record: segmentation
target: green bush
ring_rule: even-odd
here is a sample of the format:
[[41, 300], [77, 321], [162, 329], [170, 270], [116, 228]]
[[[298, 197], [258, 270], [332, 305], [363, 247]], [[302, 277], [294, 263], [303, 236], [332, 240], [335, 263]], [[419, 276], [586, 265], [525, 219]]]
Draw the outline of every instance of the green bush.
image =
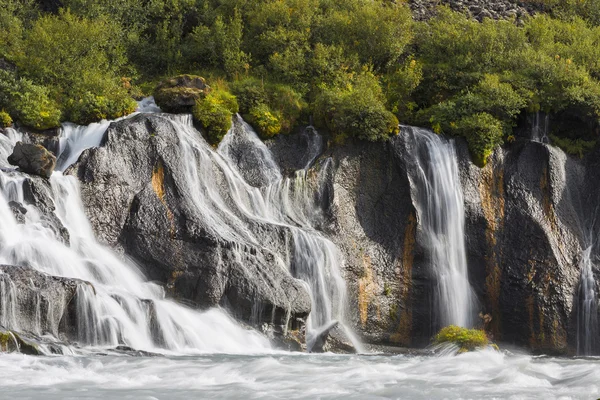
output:
[[206, 132], [208, 140], [213, 144], [218, 144], [227, 133], [231, 127], [232, 115], [238, 112], [239, 108], [235, 96], [223, 89], [213, 89], [210, 93], [203, 98], [196, 100], [196, 103], [192, 110], [192, 114], [195, 120], [200, 123]]
[[238, 82], [233, 85], [233, 90], [237, 97], [242, 114], [262, 137], [269, 138], [280, 133], [289, 133], [294, 128], [308, 106], [300, 94], [288, 85], [264, 83], [258, 79], [249, 78]]
[[0, 110], [0, 128], [4, 128], [9, 127], [11, 126], [13, 122], [11, 117], [10, 116], [6, 111], [2, 110], [1, 112]]
[[271, 138], [279, 134], [282, 130], [281, 119], [278, 113], [273, 111], [265, 104], [261, 104], [251, 109], [248, 115], [248, 121], [257, 131], [262, 138], [266, 139]]
[[576, 139], [562, 138], [555, 135], [550, 135], [551, 141], [552, 144], [557, 146], [562, 149], [565, 153], [576, 156], [581, 158], [595, 147], [597, 142], [595, 140], [591, 140], [587, 141], [582, 139]]
[[491, 115], [486, 113], [480, 113], [465, 117], [457, 122], [456, 131], [462, 136], [466, 138], [475, 164], [481, 167], [485, 166], [490, 155], [492, 154], [494, 147], [502, 143], [503, 133], [502, 123]]
[[78, 124], [85, 125], [104, 119], [113, 119], [121, 117], [136, 111], [137, 103], [121, 88], [115, 88], [114, 92], [108, 94], [108, 96], [96, 95], [90, 92], [86, 92], [82, 94], [77, 98], [73, 98], [68, 100], [66, 105], [67, 119]]
[[25, 126], [39, 130], [43, 130], [58, 127], [60, 124], [61, 112], [55, 103], [50, 99], [48, 89], [44, 87], [33, 84], [30, 80], [22, 78], [18, 79], [13, 73], [4, 70], [0, 70], [0, 107], [4, 108], [10, 115]]
[[396, 117], [387, 110], [384, 103], [385, 99], [378, 81], [371, 72], [363, 72], [345, 87], [341, 88], [325, 88], [317, 98], [314, 105], [315, 121], [318, 127], [324, 127], [336, 135], [341, 135], [371, 141], [385, 140], [399, 132], [399, 123]]
[[452, 325], [450, 325], [441, 329], [435, 337], [434, 342], [436, 344], [451, 343], [456, 344], [460, 348], [459, 352], [473, 351], [474, 350], [486, 347], [490, 343], [486, 333], [482, 330], [464, 328]]

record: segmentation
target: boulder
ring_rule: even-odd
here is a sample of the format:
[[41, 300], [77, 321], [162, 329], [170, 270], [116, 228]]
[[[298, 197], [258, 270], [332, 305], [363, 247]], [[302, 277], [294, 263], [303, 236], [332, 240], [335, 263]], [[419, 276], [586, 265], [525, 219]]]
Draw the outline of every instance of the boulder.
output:
[[155, 89], [153, 95], [156, 103], [164, 112], [179, 113], [191, 113], [193, 107], [198, 99], [202, 98], [210, 91], [210, 87], [206, 83], [205, 79], [199, 76], [191, 75], [180, 75], [168, 79], [160, 83]]
[[45, 178], [49, 178], [54, 170], [56, 163], [56, 157], [41, 145], [29, 144], [21, 142], [17, 142], [12, 154], [8, 158], [9, 163], [19, 167], [21, 171], [31, 174], [38, 175]]
[[356, 353], [357, 350], [347, 334], [337, 321], [334, 321], [327, 327], [322, 330], [307, 347], [308, 351], [312, 353], [318, 353], [327, 352], [351, 354]]

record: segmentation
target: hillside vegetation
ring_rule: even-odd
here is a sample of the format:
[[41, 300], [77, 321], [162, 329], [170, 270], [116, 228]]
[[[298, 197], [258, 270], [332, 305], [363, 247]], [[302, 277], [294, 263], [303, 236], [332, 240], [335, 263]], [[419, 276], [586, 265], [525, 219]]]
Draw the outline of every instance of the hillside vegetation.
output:
[[100, 119], [119, 117], [135, 110], [135, 99], [149, 93], [164, 78], [184, 73], [204, 76], [216, 93], [200, 101], [194, 112], [212, 128], [211, 139], [218, 142], [227, 126], [220, 117], [239, 110], [264, 138], [287, 132], [312, 118], [315, 125], [341, 141], [351, 137], [374, 142], [398, 133], [398, 122], [429, 127], [437, 132], [466, 137], [475, 161], [482, 166], [495, 146], [513, 138], [513, 130], [526, 114], [541, 111], [551, 115], [551, 135], [572, 143], [595, 141], [600, 117], [600, 16], [598, 0], [548, 0], [543, 6], [549, 13], [536, 15], [518, 24], [511, 20], [476, 20], [441, 6], [433, 19], [416, 23], [407, 4], [386, 0], [64, 0], [54, 12], [46, 12], [31, 0], [0, 0], [0, 109], [21, 124], [40, 130], [54, 127], [67, 120], [84, 124]]

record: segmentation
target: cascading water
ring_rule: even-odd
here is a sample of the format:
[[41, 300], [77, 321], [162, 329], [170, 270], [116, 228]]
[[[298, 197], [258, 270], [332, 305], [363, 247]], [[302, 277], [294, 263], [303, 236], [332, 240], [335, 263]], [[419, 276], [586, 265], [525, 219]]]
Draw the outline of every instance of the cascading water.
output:
[[[29, 266], [51, 275], [81, 279], [92, 283], [93, 287], [81, 284], [77, 290], [77, 338], [80, 344], [97, 347], [113, 347], [124, 344], [137, 349], [164, 349], [180, 352], [247, 352], [264, 351], [270, 348], [263, 337], [239, 327], [224, 313], [216, 309], [200, 313], [164, 299], [162, 287], [145, 281], [136, 266], [97, 243], [84, 211], [76, 178], [62, 174], [87, 148], [99, 146], [110, 122], [103, 121], [86, 127], [65, 124], [60, 134], [56, 171], [50, 180], [56, 215], [69, 234], [68, 245], [58, 236], [59, 228], [42, 220], [36, 207], [26, 202], [21, 185], [28, 177], [9, 168], [6, 158], [21, 137], [17, 131], [11, 130], [0, 139], [1, 161], [5, 171], [1, 173], [0, 217], [2, 221], [0, 263]], [[166, 117], [177, 132], [182, 159], [186, 160], [184, 173], [187, 184], [188, 196], [212, 232], [242, 249], [245, 244], [266, 249], [276, 255], [276, 263], [307, 283], [313, 304], [307, 325], [307, 342], [309, 347], [316, 336], [337, 322], [359, 350], [360, 344], [343, 324], [345, 285], [340, 273], [341, 256], [334, 244], [322, 236], [315, 228], [323, 220], [307, 170], [321, 151], [321, 137], [314, 131], [307, 132], [310, 148], [305, 156], [306, 168], [297, 172], [294, 178], [283, 178], [273, 156], [248, 125], [238, 117], [216, 152], [192, 126], [191, 116]], [[250, 170], [261, 185], [251, 185], [238, 166], [233, 150], [235, 138], [249, 141], [244, 150], [255, 151], [260, 163]], [[254, 233], [252, 227], [256, 223], [275, 225], [290, 232], [292, 251], [273, 247], [268, 241]], [[25, 224], [18, 224], [7, 204], [10, 200], [24, 205], [27, 210]], [[227, 187], [218, 184], [217, 175], [226, 180]], [[149, 101], [144, 107], [151, 112], [157, 111]], [[2, 316], [13, 315], [7, 310]], [[321, 169], [327, 171], [329, 162]], [[6, 324], [14, 329], [17, 324]]]
[[426, 238], [432, 270], [435, 278], [435, 298], [438, 326], [456, 325], [470, 328], [473, 324], [474, 294], [468, 278], [464, 231], [464, 209], [461, 185], [458, 173], [457, 157], [453, 141], [446, 139], [427, 130], [413, 127], [404, 127], [408, 137], [409, 153], [413, 155], [414, 171], [410, 176], [416, 190], [419, 221]]
[[[240, 245], [246, 244], [266, 248], [275, 254], [279, 253], [279, 263], [296, 277], [307, 283], [312, 301], [312, 308], [307, 325], [307, 343], [309, 350], [315, 338], [334, 324], [339, 323], [356, 348], [361, 349], [360, 343], [344, 325], [345, 284], [340, 274], [342, 256], [332, 242], [328, 240], [315, 229], [322, 221], [320, 209], [315, 202], [315, 194], [310, 184], [307, 169], [320, 153], [321, 137], [313, 131], [309, 132], [309, 150], [306, 156], [306, 168], [296, 172], [294, 178], [283, 178], [278, 166], [271, 153], [251, 128], [238, 115], [233, 127], [223, 140], [215, 153], [193, 127], [189, 116], [173, 118], [173, 123], [178, 133], [184, 157], [195, 161], [196, 168], [188, 168], [188, 187], [192, 189], [191, 196], [211, 226], [225, 239], [234, 241]], [[288, 254], [281, 254], [281, 250], [266, 241], [256, 237], [251, 228], [252, 223], [265, 223], [278, 226], [290, 231], [292, 238], [291, 260]], [[252, 165], [243, 170], [238, 167], [240, 161], [235, 150], [237, 141], [243, 141], [243, 152], [256, 154]], [[218, 192], [214, 174], [215, 167], [226, 179], [229, 190], [227, 195], [231, 200], [225, 200]], [[256, 186], [250, 185], [248, 181], [261, 182]], [[321, 171], [328, 171], [327, 161]]]
[[[164, 299], [163, 289], [157, 285], [146, 281], [133, 263], [123, 259], [97, 242], [82, 205], [76, 178], [61, 174], [86, 148], [98, 146], [109, 123], [104, 121], [87, 127], [79, 127], [68, 124], [61, 130], [58, 169], [50, 179], [51, 190], [48, 194], [54, 202], [56, 215], [69, 233], [69, 245], [57, 235], [59, 227], [44, 219], [34, 205], [28, 204], [23, 194], [23, 183], [29, 178], [11, 168], [6, 159], [17, 140], [21, 138], [19, 133], [9, 129], [8, 135], [0, 135], [0, 238], [0, 264], [25, 265], [50, 275], [80, 279], [91, 283], [93, 288], [85, 283], [77, 288], [77, 339], [81, 345], [96, 347], [111, 347], [125, 345], [138, 349], [151, 350], [164, 349], [176, 352], [219, 352], [242, 353], [268, 351], [270, 347], [266, 339], [256, 333], [242, 328], [218, 308], [201, 313]], [[19, 319], [14, 300], [16, 295], [9, 285], [2, 279], [0, 290], [2, 304], [0, 320], [5, 328], [19, 329]], [[9, 201], [19, 202], [26, 210], [24, 223], [18, 224], [9, 207]], [[56, 334], [56, 332], [33, 332], [37, 334]]]
[[577, 355], [591, 355], [598, 350], [598, 296], [596, 283], [593, 272], [591, 257], [592, 245], [583, 252], [580, 267], [580, 279], [578, 291], [578, 297], [579, 301], [577, 313]]

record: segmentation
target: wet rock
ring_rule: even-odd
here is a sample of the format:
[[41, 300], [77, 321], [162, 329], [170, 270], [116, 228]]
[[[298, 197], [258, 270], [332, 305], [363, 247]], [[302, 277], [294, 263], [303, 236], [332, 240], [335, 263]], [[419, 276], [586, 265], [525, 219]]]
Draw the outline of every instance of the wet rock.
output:
[[153, 95], [156, 103], [163, 111], [175, 113], [190, 113], [197, 100], [204, 97], [211, 89], [206, 83], [205, 79], [199, 76], [191, 75], [180, 75], [175, 77], [167, 79], [159, 84], [154, 91]]
[[31, 340], [24, 335], [15, 331], [8, 330], [0, 326], [0, 352], [4, 352], [11, 353], [15, 352], [30, 355], [43, 355], [43, 353], [40, 349], [39, 344]]
[[18, 142], [15, 147], [12, 154], [8, 158], [9, 163], [18, 167], [24, 172], [41, 176], [45, 178], [49, 178], [54, 170], [56, 163], [56, 157], [42, 146], [41, 145], [27, 144], [22, 142]]
[[350, 339], [336, 320], [331, 325], [325, 328], [316, 336], [312, 342], [308, 344], [307, 350], [312, 353], [318, 353], [327, 352], [351, 354], [356, 353], [357, 350]]
[[89, 285], [86, 282], [74, 279], [51, 276], [28, 267], [0, 265], [0, 283], [2, 290], [0, 294], [0, 307], [8, 312], [1, 316], [6, 329], [17, 329], [22, 332], [30, 332], [40, 335], [49, 334], [57, 338], [62, 330], [63, 318], [68, 307], [75, 296], [79, 285]]
[[13, 201], [9, 201], [9, 206], [14, 216], [18, 223], [22, 223], [21, 224], [25, 222], [25, 215], [27, 212], [27, 208], [23, 207], [21, 203]]
[[[83, 201], [91, 223], [99, 239], [107, 244], [120, 249], [137, 261], [148, 278], [163, 284], [169, 296], [201, 308], [220, 305], [227, 308], [238, 319], [258, 327], [264, 322], [280, 326], [288, 325], [288, 321], [305, 320], [312, 304], [304, 284], [291, 276], [279, 255], [240, 236], [240, 240], [234, 240], [235, 235], [244, 235], [243, 228], [232, 229], [229, 224], [251, 224], [253, 233], [281, 248], [280, 254], [285, 254], [291, 239], [289, 229], [257, 221], [250, 221], [245, 215], [234, 210], [228, 215], [220, 215], [211, 204], [198, 205], [206, 196], [192, 190], [216, 190], [223, 199], [220, 207], [235, 202], [226, 175], [211, 172], [217, 170], [215, 164], [207, 157], [209, 145], [203, 142], [198, 146], [207, 146], [200, 154], [196, 166], [204, 178], [197, 189], [190, 180], [188, 169], [193, 160], [182, 156], [181, 140], [170, 117], [164, 114], [138, 116], [112, 124], [106, 134], [106, 140], [103, 146], [84, 152], [77, 166], [69, 172], [79, 176]], [[214, 218], [223, 222], [220, 226]]]

